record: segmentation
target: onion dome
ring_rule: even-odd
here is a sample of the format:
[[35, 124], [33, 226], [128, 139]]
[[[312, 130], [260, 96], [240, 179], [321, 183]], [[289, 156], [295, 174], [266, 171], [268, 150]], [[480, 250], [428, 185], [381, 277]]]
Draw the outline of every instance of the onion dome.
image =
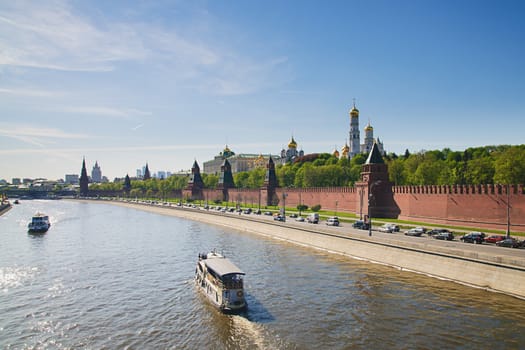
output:
[[348, 154], [349, 150], [350, 150], [348, 145], [346, 142], [344, 146], [343, 146], [341, 150], [343, 154], [343, 155]]
[[352, 108], [349, 113], [351, 117], [359, 117], [359, 111], [355, 106], [355, 102]]
[[288, 145], [288, 148], [295, 148], [293, 149], [297, 148], [297, 144], [293, 137], [293, 135], [291, 139], [291, 140]]
[[231, 151], [227, 145], [226, 145], [222, 153], [223, 158], [228, 158], [233, 155], [235, 155], [235, 153]]
[[334, 149], [333, 156], [337, 158], [339, 158], [340, 154], [338, 150], [336, 149]]
[[365, 128], [364, 130], [367, 131], [373, 131], [373, 128], [370, 124], [369, 122], [368, 124]]

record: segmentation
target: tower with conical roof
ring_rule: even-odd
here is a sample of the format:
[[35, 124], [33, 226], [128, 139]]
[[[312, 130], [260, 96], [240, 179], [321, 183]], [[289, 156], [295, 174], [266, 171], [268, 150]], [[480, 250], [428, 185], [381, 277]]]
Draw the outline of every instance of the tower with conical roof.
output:
[[200, 168], [196, 160], [195, 160], [191, 170], [193, 172], [192, 173], [188, 182], [188, 184], [187, 189], [191, 191], [191, 195], [192, 199], [203, 199], [203, 193], [204, 185], [203, 180], [200, 173]]
[[146, 163], [143, 177], [143, 180], [147, 180], [151, 179], [151, 175], [150, 172], [148, 165], [148, 163]]
[[84, 156], [82, 164], [81, 175], [79, 179], [80, 191], [80, 196], [88, 196], [88, 188], [89, 178], [88, 178], [86, 166], [85, 162], [85, 158]]
[[123, 190], [126, 194], [128, 197], [132, 187], [131, 185], [131, 181], [130, 178], [128, 174], [126, 174], [126, 175], [123, 186]]
[[227, 201], [229, 200], [229, 196], [228, 189], [230, 188], [234, 188], [234, 183], [231, 165], [228, 160], [229, 159], [225, 159], [222, 165], [217, 188], [223, 191], [223, 201]]
[[362, 166], [361, 176], [361, 180], [355, 184], [360, 197], [359, 206], [357, 212], [361, 215], [364, 213], [369, 213], [371, 217], [380, 218], [397, 218], [400, 212], [399, 208], [393, 199], [392, 182], [389, 181], [388, 168], [384, 161], [380, 151], [378, 145], [374, 142], [371, 150], [366, 161]]
[[275, 164], [272, 157], [270, 155], [268, 162], [266, 166], [266, 171], [264, 183], [262, 190], [266, 192], [266, 205], [273, 205], [277, 200], [276, 189], [278, 186], [278, 182], [275, 170]]

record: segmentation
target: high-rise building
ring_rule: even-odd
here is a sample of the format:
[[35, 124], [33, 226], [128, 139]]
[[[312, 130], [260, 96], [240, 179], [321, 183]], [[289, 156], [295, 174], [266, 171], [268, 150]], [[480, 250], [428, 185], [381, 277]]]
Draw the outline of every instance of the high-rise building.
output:
[[91, 178], [92, 182], [97, 183], [103, 182], [102, 181], [102, 174], [100, 166], [99, 167], [97, 160], [91, 172]]

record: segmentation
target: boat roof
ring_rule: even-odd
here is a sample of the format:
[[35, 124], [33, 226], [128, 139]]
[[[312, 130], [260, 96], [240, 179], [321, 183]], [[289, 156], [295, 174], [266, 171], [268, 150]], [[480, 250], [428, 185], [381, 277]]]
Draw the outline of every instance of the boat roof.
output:
[[244, 275], [245, 273], [241, 270], [232, 262], [226, 258], [211, 258], [203, 260], [207, 267], [207, 268], [212, 270], [220, 276], [224, 276], [230, 274], [240, 274]]

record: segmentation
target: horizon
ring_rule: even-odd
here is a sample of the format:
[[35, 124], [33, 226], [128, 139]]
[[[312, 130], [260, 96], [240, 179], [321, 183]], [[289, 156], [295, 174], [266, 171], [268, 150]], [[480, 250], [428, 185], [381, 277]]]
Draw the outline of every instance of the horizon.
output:
[[27, 178], [64, 179], [66, 174], [80, 174], [83, 156], [89, 173], [96, 161], [109, 181], [131, 175], [147, 163], [152, 172], [189, 170], [196, 159], [200, 166], [217, 155], [227, 146], [236, 153], [279, 154], [293, 136], [304, 153], [331, 153], [348, 142], [353, 98], [360, 113], [361, 144], [366, 124], [374, 126], [374, 137], [383, 141], [386, 152], [401, 155], [408, 149], [410, 153], [448, 148], [458, 152], [473, 147], [523, 144], [525, 77], [523, 36], [525, 4], [519, 1], [462, 1], [457, 3], [434, 1], [337, 1], [324, 4], [314, 1], [294, 2], [226, 2], [154, 3], [50, 0], [45, 2], [29, 1], [0, 4], [0, 103], [3, 108], [0, 124], [0, 179]]

